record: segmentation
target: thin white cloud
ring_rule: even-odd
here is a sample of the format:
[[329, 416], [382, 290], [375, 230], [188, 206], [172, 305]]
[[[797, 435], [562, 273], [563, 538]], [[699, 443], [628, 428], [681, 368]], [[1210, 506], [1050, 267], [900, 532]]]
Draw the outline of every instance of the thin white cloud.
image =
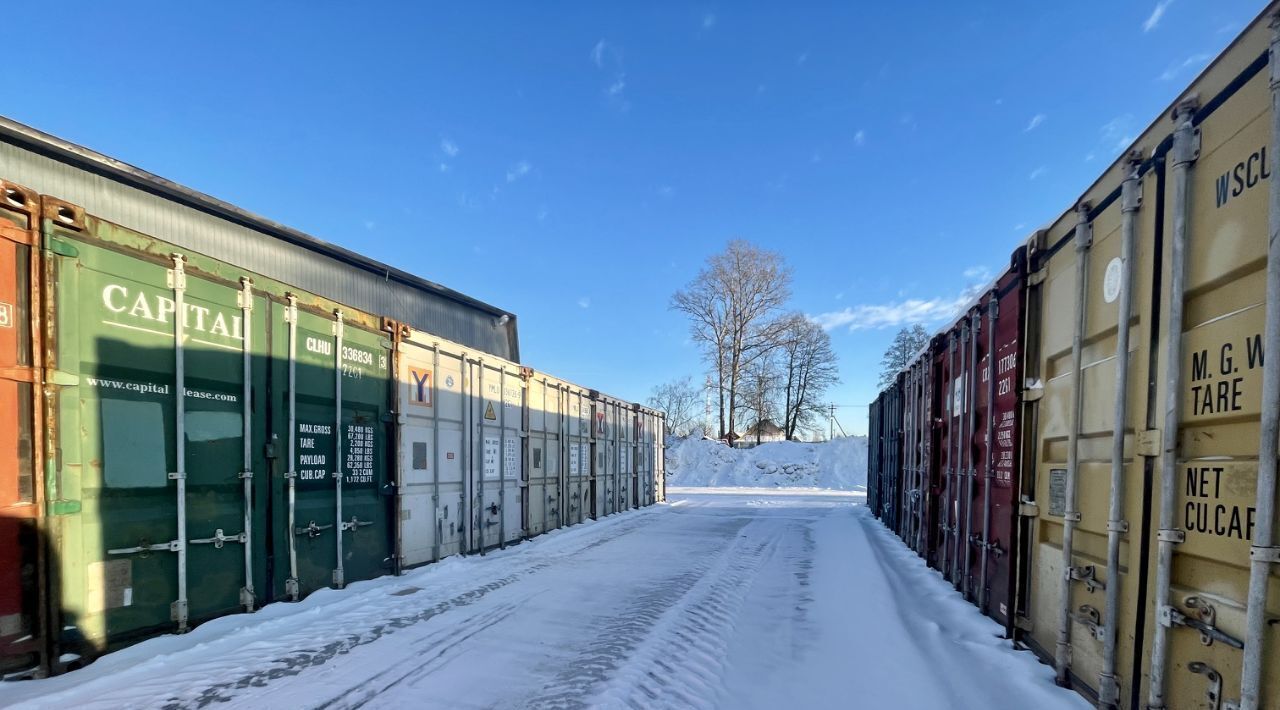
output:
[[377, 225], [376, 221], [370, 220], [366, 220], [364, 223], [366, 230], [372, 231], [376, 229]]
[[610, 70], [614, 78], [603, 88], [602, 93], [609, 104], [616, 109], [624, 113], [628, 111], [631, 105], [624, 92], [627, 87], [621, 49], [601, 39], [593, 48], [591, 52], [591, 60], [598, 70]]
[[806, 51], [798, 55], [796, 61], [797, 66], [803, 66], [808, 61], [810, 54]]
[[703, 29], [709, 29], [715, 26], [718, 17], [713, 13], [705, 13], [702, 19], [702, 25]]
[[855, 145], [860, 146], [865, 145], [866, 137], [866, 133], [864, 129], [860, 129], [854, 134], [854, 138], [853, 138]]
[[1156, 28], [1160, 22], [1169, 6], [1172, 4], [1173, 0], [1159, 0], [1150, 15], [1144, 22], [1142, 26], [1144, 33], [1150, 32]]
[[674, 193], [674, 188], [669, 185], [662, 185], [658, 187], [657, 192], [660, 196], [664, 197], [671, 197]]
[[450, 170], [450, 166], [444, 162], [438, 162], [438, 168], [439, 172], [444, 173], [448, 172]]
[[1163, 81], [1170, 81], [1176, 78], [1187, 69], [1197, 69], [1203, 66], [1212, 56], [1206, 53], [1197, 53], [1192, 55], [1180, 63], [1171, 64], [1158, 78]]
[[1036, 113], [1030, 120], [1023, 132], [1030, 132], [1042, 124], [1048, 117], [1042, 113]]
[[441, 140], [440, 147], [442, 152], [449, 157], [456, 157], [459, 152], [459, 148], [455, 142], [448, 138], [444, 138]]
[[1029, 180], [1035, 180], [1042, 176], [1048, 172], [1048, 166], [1039, 166], [1032, 171], [1029, 175]]
[[1013, 226], [1013, 230], [1016, 232], [1022, 232], [1025, 228], [1025, 223], [1019, 223]]
[[1118, 152], [1129, 146], [1134, 141], [1135, 121], [1132, 114], [1123, 114], [1109, 121], [1100, 128], [1100, 132], [1103, 149], [1113, 152]]
[[514, 182], [528, 175], [532, 171], [532, 166], [526, 161], [522, 160], [509, 167], [506, 173], [506, 181], [510, 183]]
[[851, 331], [900, 327], [918, 324], [926, 325], [939, 323], [954, 317], [986, 288], [985, 278], [981, 283], [976, 283], [964, 289], [956, 297], [940, 297], [929, 299], [910, 298], [882, 304], [861, 304], [808, 317], [827, 331], [843, 327]]
[[990, 279], [991, 275], [989, 269], [984, 266], [979, 265], [967, 268], [963, 271], [963, 275], [966, 280], [973, 281], [986, 281]]
[[544, 205], [539, 207], [536, 217], [539, 222], [545, 221], [549, 214], [548, 208]]
[[577, 299], [577, 304], [580, 308], [585, 309], [590, 308], [591, 304], [591, 300], [588, 296], [584, 296]]
[[1084, 160], [1085, 162], [1089, 162], [1093, 161], [1096, 157], [1096, 153], [1094, 151], [1090, 151], [1085, 155]]

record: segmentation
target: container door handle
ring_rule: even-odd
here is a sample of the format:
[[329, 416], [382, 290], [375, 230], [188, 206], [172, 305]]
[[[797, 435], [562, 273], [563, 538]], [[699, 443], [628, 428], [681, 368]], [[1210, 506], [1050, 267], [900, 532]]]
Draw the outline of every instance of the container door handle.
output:
[[333, 526], [332, 524], [324, 525], [317, 525], [313, 519], [306, 527], [295, 528], [295, 535], [306, 535], [311, 538], [316, 538], [325, 530], [331, 529]]
[[202, 539], [191, 539], [187, 541], [192, 544], [213, 544], [215, 548], [220, 549], [228, 542], [246, 543], [247, 535], [244, 532], [228, 536], [224, 534], [224, 530], [220, 528], [215, 531], [214, 537]]

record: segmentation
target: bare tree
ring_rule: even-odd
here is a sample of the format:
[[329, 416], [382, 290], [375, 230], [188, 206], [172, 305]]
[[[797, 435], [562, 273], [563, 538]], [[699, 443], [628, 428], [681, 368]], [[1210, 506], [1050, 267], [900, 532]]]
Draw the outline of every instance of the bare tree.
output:
[[742, 382], [742, 399], [745, 405], [745, 410], [753, 415], [756, 444], [761, 443], [762, 429], [761, 425], [777, 416], [777, 398], [780, 379], [776, 359], [771, 353], [754, 360], [744, 374]]
[[915, 324], [910, 329], [904, 328], [899, 331], [882, 358], [879, 386], [883, 388], [893, 383], [898, 373], [912, 362], [912, 358], [930, 341], [930, 334], [919, 324]]
[[829, 334], [818, 325], [801, 314], [795, 313], [784, 319], [785, 329], [781, 343], [779, 359], [782, 373], [784, 400], [784, 418], [783, 427], [787, 440], [792, 439], [801, 427], [811, 427], [816, 419], [822, 415], [822, 397], [829, 388], [838, 382], [837, 362]]
[[734, 429], [740, 383], [746, 368], [776, 345], [782, 326], [775, 316], [790, 296], [791, 273], [780, 254], [767, 251], [740, 239], [729, 242], [724, 252], [712, 256], [694, 280], [673, 296], [671, 307], [689, 317], [692, 336], [703, 348], [716, 382], [718, 397], [720, 437], [728, 436]]
[[666, 413], [666, 429], [675, 436], [688, 436], [695, 427], [700, 394], [698, 389], [693, 386], [691, 377], [686, 376], [654, 387], [647, 401], [648, 406]]

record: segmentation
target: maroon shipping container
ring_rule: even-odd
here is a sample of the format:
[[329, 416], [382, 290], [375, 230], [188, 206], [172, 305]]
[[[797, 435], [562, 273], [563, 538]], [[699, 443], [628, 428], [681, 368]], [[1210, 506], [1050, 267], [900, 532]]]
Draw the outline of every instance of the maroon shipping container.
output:
[[973, 406], [972, 428], [967, 431], [967, 479], [962, 501], [969, 521], [967, 572], [960, 585], [983, 612], [1008, 626], [1013, 586], [1014, 535], [1017, 525], [1019, 410], [1021, 375], [1025, 250], [1019, 249], [1012, 257], [1010, 267], [974, 309], [970, 330], [971, 352], [975, 353], [977, 381], [968, 400]]
[[943, 383], [949, 382], [947, 339], [946, 335], [935, 335], [925, 355], [930, 361], [930, 376], [928, 384], [930, 391], [929, 423], [931, 448], [929, 460], [926, 523], [927, 536], [925, 558], [930, 566], [941, 571], [946, 569], [945, 553], [948, 536], [945, 501], [946, 477], [952, 454], [949, 438], [949, 430], [943, 425], [947, 402], [947, 389]]
[[[1013, 548], [1017, 525], [1019, 408], [1026, 250], [1020, 248], [1012, 255], [1010, 267], [948, 327], [938, 334], [907, 371], [907, 383], [919, 382], [919, 390], [909, 387], [905, 465], [906, 487], [918, 486], [915, 537], [907, 536], [907, 542], [988, 615], [1007, 625], [1013, 587]], [[989, 373], [994, 350], [995, 378]], [[924, 431], [912, 430], [917, 421]]]
[[923, 557], [927, 554], [929, 540], [928, 535], [930, 496], [930, 467], [932, 427], [931, 404], [932, 399], [931, 374], [932, 359], [927, 348], [905, 372], [903, 399], [904, 413], [903, 460], [905, 523], [903, 527], [903, 539]]

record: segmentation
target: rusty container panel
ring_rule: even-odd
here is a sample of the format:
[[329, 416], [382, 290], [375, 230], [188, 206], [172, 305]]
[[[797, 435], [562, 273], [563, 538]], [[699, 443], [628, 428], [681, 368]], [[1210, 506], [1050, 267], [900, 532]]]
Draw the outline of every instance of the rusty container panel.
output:
[[38, 468], [42, 428], [37, 423], [40, 417], [38, 324], [39, 320], [38, 195], [16, 185], [0, 182], [0, 650], [0, 675], [39, 674], [47, 671], [47, 636], [43, 602], [44, 559], [43, 488]]

